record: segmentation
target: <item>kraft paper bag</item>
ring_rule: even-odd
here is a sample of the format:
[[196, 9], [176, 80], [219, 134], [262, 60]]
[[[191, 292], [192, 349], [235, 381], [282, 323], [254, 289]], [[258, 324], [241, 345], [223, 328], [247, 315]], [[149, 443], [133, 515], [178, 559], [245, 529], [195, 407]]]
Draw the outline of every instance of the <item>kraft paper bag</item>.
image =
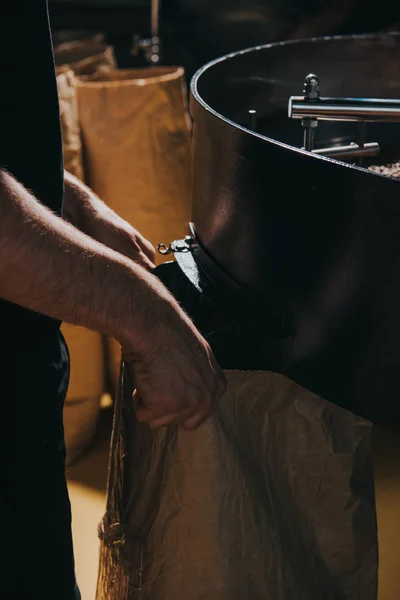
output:
[[96, 429], [100, 408], [100, 401], [105, 389], [105, 373], [103, 339], [100, 334], [82, 327], [77, 327], [63, 322], [61, 329], [68, 346], [70, 357], [70, 380], [63, 414], [65, 439], [68, 465], [80, 456], [91, 441]]
[[73, 40], [58, 44], [54, 49], [54, 55], [56, 67], [67, 66], [77, 75], [90, 75], [96, 72], [110, 70], [116, 68], [116, 61], [113, 48], [105, 43], [101, 36], [94, 36], [90, 38], [78, 40]]
[[[155, 67], [131, 70], [117, 70], [80, 78], [78, 85], [78, 105], [84, 149], [87, 182], [98, 195], [116, 212], [135, 227], [154, 245], [170, 242], [185, 235], [191, 214], [190, 193], [191, 147], [191, 130], [188, 112], [183, 68], [177, 67]], [[120, 346], [112, 339], [109, 344], [109, 363], [114, 387], [117, 383], [120, 360]]]
[[79, 112], [87, 170], [88, 183], [107, 204], [138, 229], [155, 245], [162, 242], [169, 242], [179, 237], [186, 228], [191, 215], [190, 196], [190, 173], [191, 161], [190, 138], [190, 122], [187, 110], [183, 68], [155, 67], [132, 70], [117, 70], [80, 79], [77, 87]]
[[119, 395], [117, 399], [109, 473], [107, 511], [100, 528], [101, 553], [97, 600], [377, 600], [377, 532], [371, 448], [371, 424], [323, 400], [280, 375], [267, 372], [227, 372], [228, 389], [211, 418], [193, 433], [175, 426], [154, 431], [135, 421], [130, 386], [122, 369]]

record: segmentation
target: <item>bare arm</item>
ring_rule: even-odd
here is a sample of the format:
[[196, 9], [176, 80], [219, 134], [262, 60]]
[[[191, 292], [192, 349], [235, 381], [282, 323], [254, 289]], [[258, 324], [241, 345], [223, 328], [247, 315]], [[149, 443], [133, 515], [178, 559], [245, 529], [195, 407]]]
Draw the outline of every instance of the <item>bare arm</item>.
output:
[[173, 301], [158, 281], [135, 264], [90, 238], [55, 215], [41, 204], [7, 173], [0, 172], [0, 295], [5, 299], [25, 307], [58, 319], [89, 327], [114, 336], [119, 340], [134, 339], [140, 353], [142, 336], [150, 325], [146, 306], [151, 306], [156, 296], [160, 310], [163, 303], [172, 306]]
[[212, 404], [221, 394], [224, 387], [223, 378], [210, 349], [163, 285], [143, 268], [85, 235], [41, 205], [23, 186], [7, 173], [0, 171], [0, 297], [43, 314], [78, 325], [83, 325], [115, 337], [123, 344], [125, 354], [132, 366], [136, 387], [142, 403], [138, 410], [138, 418], [160, 426], [174, 420], [186, 419], [189, 427], [196, 426], [209, 414]]

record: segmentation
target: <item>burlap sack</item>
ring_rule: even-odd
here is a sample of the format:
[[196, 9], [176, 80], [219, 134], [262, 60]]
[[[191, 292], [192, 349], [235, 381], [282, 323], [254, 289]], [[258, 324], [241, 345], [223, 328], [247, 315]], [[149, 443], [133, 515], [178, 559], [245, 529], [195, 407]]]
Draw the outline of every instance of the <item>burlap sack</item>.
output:
[[[156, 68], [112, 71], [80, 79], [78, 85], [78, 103], [88, 183], [104, 201], [120, 215], [134, 226], [155, 245], [161, 242], [167, 243], [185, 234], [191, 213], [190, 198], [190, 121], [187, 110], [186, 93], [183, 68]], [[120, 358], [120, 349], [118, 344], [111, 340], [109, 350], [112, 380], [117, 381]]]
[[[85, 448], [90, 441], [96, 426], [101, 396], [104, 390], [104, 366], [102, 337], [98, 334], [83, 328], [62, 324], [62, 331], [68, 345], [71, 357], [71, 370], [70, 383], [64, 409], [64, 426], [67, 451], [67, 463], [73, 461]], [[83, 178], [82, 153], [78, 115], [76, 92], [76, 79], [73, 72], [67, 68], [57, 68], [57, 79], [63, 140], [64, 164], [65, 169], [82, 179]]]
[[227, 372], [228, 389], [211, 418], [194, 433], [173, 426], [153, 431], [135, 420], [128, 385], [117, 399], [110, 465], [107, 510], [101, 529], [102, 545], [97, 600], [313, 600], [377, 600], [377, 536], [371, 446], [371, 424], [323, 400], [280, 375], [267, 372]]
[[54, 54], [56, 67], [67, 65], [76, 75], [90, 75], [98, 71], [105, 71], [116, 68], [116, 62], [113, 48], [104, 43], [101, 36], [95, 36], [92, 38], [62, 43], [55, 47]]

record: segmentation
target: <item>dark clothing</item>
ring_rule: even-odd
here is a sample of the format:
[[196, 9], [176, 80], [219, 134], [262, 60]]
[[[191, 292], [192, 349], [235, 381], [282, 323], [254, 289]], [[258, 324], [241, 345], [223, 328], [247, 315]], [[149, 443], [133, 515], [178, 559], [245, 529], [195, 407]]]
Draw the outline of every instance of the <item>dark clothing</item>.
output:
[[[60, 122], [55, 74], [46, 0], [24, 0], [20, 3], [13, 0], [1, 0], [0, 8], [0, 166], [6, 169], [13, 175], [43, 203], [57, 213], [61, 215], [63, 191], [63, 166]], [[0, 301], [0, 324], [13, 331], [16, 326], [22, 331], [38, 319], [38, 325], [54, 330], [58, 329], [58, 324], [42, 316], [38, 316], [21, 308]]]
[[[59, 330], [58, 322], [0, 300], [0, 380], [11, 388], [2, 406], [1, 430], [4, 449], [1, 455], [4, 465], [0, 502], [1, 520], [5, 529], [2, 539], [7, 550], [1, 558], [3, 571], [0, 581], [0, 597], [10, 600], [76, 600], [79, 596], [75, 581], [71, 529], [71, 513], [65, 478], [65, 449], [63, 432], [62, 411], [68, 384], [69, 370], [68, 351]], [[61, 215], [63, 191], [63, 171], [61, 135], [57, 92], [46, 0], [2, 0], [0, 7], [0, 166], [10, 172], [44, 204]], [[16, 432], [14, 443], [4, 443], [9, 431]]]
[[15, 371], [21, 375], [16, 380], [16, 392], [17, 410], [16, 415], [18, 444], [16, 455], [17, 492], [16, 503], [18, 517], [16, 530], [17, 546], [23, 550], [23, 554], [19, 556], [20, 570], [15, 591], [15, 599], [62, 600], [74, 600], [78, 597], [75, 582], [71, 527], [71, 513], [65, 478], [65, 450], [62, 420], [62, 410], [68, 384], [69, 372], [68, 366], [69, 360], [67, 349], [61, 333], [34, 334], [30, 339], [24, 336], [20, 349], [13, 354], [16, 360]]

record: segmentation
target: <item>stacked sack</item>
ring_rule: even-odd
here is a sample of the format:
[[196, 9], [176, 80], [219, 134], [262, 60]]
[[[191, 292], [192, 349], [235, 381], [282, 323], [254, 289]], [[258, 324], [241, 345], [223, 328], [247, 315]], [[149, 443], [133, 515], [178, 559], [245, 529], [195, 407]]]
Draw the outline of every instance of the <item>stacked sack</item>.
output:
[[[77, 86], [79, 115], [85, 158], [87, 183], [116, 212], [135, 227], [155, 246], [160, 243], [167, 243], [185, 236], [191, 213], [190, 194], [190, 178], [191, 158], [190, 145], [191, 127], [187, 109], [186, 89], [183, 69], [178, 67], [154, 67], [150, 68], [111, 70], [80, 78]], [[120, 345], [114, 340], [107, 340], [107, 351], [112, 385], [115, 392], [120, 366]]]
[[[155, 245], [169, 242], [185, 235], [191, 213], [190, 196], [190, 171], [191, 163], [190, 144], [191, 128], [188, 114], [184, 72], [180, 67], [156, 67], [136, 69], [117, 69], [113, 51], [99, 35], [86, 39], [63, 43], [55, 47], [55, 56], [63, 133], [65, 169], [83, 180], [114, 210], [135, 227]], [[96, 426], [101, 394], [105, 391], [104, 377], [109, 375], [112, 391], [116, 389], [121, 354], [119, 344], [114, 340], [102, 340], [100, 335], [84, 329], [63, 324], [63, 331], [71, 353], [71, 382], [65, 407], [64, 422], [69, 463], [85, 448], [92, 436]]]
[[[104, 392], [104, 379], [105, 373], [103, 339], [100, 334], [81, 327], [75, 327], [69, 324], [62, 324], [62, 331], [69, 348], [71, 359], [71, 371], [69, 388], [64, 408], [64, 426], [67, 451], [67, 463], [69, 464], [79, 456], [91, 441], [97, 425], [101, 397]], [[84, 181], [83, 158], [76, 89], [78, 75], [115, 68], [115, 61], [112, 49], [105, 45], [100, 35], [95, 37], [78, 41], [66, 42], [55, 47], [55, 57], [62, 132], [63, 136], [64, 168], [68, 171]]]

